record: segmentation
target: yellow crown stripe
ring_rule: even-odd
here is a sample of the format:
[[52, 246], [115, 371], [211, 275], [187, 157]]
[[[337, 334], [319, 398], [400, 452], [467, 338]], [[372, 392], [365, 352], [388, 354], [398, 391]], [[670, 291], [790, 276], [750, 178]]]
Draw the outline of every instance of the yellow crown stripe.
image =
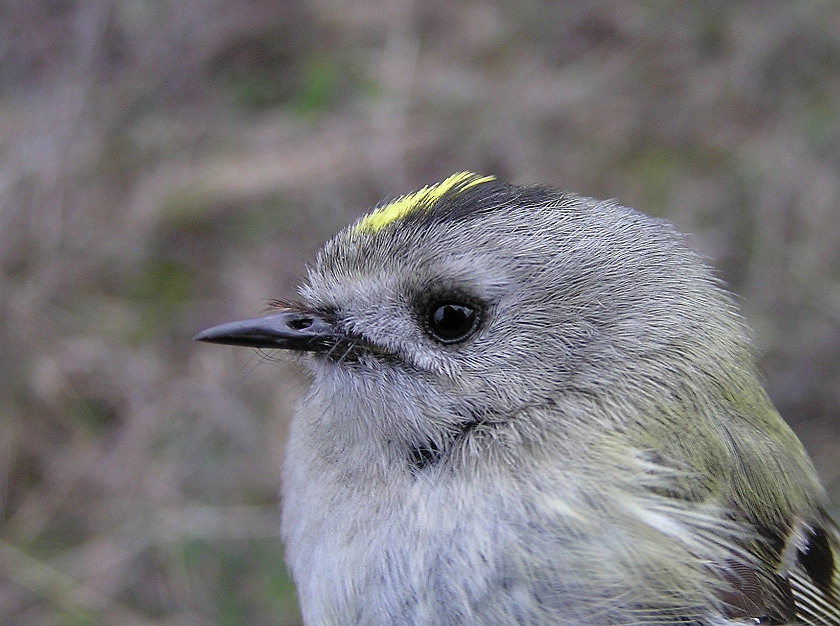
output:
[[433, 204], [448, 192], [455, 190], [460, 193], [476, 185], [494, 180], [495, 176], [480, 176], [471, 172], [461, 172], [452, 175], [441, 182], [402, 196], [362, 217], [352, 229], [356, 232], [375, 232], [395, 221], [403, 218], [414, 211], [423, 210], [429, 210]]

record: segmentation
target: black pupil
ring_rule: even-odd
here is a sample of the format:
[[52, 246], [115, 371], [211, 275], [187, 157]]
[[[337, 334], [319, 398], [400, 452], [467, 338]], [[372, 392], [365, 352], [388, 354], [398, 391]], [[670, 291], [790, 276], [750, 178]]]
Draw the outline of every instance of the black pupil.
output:
[[475, 327], [476, 313], [472, 307], [455, 303], [445, 303], [433, 305], [429, 322], [431, 331], [440, 341], [453, 342], [467, 337]]

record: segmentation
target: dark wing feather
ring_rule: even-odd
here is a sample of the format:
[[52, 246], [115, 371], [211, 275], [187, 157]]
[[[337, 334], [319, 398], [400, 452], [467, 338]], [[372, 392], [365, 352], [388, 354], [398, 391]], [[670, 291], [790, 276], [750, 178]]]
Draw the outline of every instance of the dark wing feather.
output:
[[796, 547], [796, 560], [786, 577], [793, 595], [797, 615], [803, 624], [818, 626], [840, 626], [840, 557], [840, 532], [837, 525], [824, 513], [820, 524], [809, 527], [803, 534], [805, 541]]

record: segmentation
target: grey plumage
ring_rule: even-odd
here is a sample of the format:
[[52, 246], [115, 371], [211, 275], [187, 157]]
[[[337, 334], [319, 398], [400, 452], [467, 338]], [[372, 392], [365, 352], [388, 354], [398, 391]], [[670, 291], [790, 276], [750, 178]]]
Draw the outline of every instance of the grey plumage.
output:
[[700, 626], [728, 624], [840, 624], [838, 540], [818, 478], [800, 443], [777, 414], [758, 381], [748, 333], [729, 296], [671, 226], [620, 206], [539, 187], [512, 187], [489, 177], [461, 174], [382, 206], [326, 243], [301, 290], [302, 305], [281, 307], [273, 317], [205, 331], [199, 340], [294, 349], [312, 373], [312, 385], [293, 419], [283, 471], [282, 533], [307, 624], [678, 624]]

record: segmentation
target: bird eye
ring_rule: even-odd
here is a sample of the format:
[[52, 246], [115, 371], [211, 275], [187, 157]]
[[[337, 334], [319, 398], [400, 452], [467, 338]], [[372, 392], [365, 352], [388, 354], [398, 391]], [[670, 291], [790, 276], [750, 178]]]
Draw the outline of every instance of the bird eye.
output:
[[462, 341], [470, 336], [477, 329], [479, 317], [475, 307], [467, 304], [449, 301], [438, 301], [431, 304], [427, 310], [426, 327], [427, 331], [433, 339], [445, 344], [456, 343]]

